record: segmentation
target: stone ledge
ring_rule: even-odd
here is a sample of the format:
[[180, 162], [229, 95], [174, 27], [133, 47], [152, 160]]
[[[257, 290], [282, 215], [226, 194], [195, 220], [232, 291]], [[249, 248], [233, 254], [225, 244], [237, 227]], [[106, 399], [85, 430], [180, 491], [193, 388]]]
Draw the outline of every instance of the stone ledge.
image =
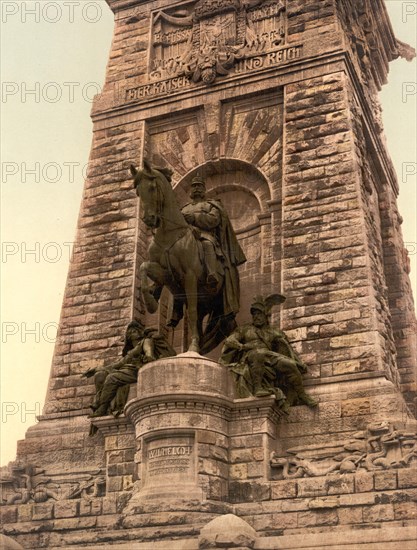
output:
[[373, 528], [365, 529], [340, 531], [336, 533], [326, 532], [325, 536], [321, 533], [297, 535], [285, 535], [281, 537], [263, 537], [258, 539], [255, 545], [255, 550], [300, 549], [304, 549], [309, 550], [313, 548], [332, 550], [344, 550], [346, 549], [357, 550], [359, 546], [365, 550], [399, 550], [415, 550], [415, 545], [416, 531], [415, 527], [395, 527], [377, 529]]
[[93, 426], [96, 426], [101, 433], [106, 436], [113, 436], [124, 435], [127, 433], [134, 433], [134, 428], [126, 416], [122, 415], [115, 417], [111, 415], [106, 416], [97, 417], [90, 419]]

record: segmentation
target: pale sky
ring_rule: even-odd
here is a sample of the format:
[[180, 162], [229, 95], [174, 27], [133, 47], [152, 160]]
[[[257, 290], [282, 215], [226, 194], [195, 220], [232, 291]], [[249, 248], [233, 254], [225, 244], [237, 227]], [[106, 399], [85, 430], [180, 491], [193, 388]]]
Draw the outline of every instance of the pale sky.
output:
[[[53, 343], [63, 297], [72, 241], [74, 236], [84, 179], [83, 173], [90, 151], [93, 126], [89, 117], [92, 96], [101, 89], [112, 37], [113, 15], [104, 0], [76, 0], [65, 2], [1, 0], [2, 34], [2, 165], [2, 194], [1, 320], [2, 337], [0, 446], [2, 466], [15, 458], [16, 442], [34, 422], [43, 407], [53, 350]], [[381, 95], [388, 146], [396, 168], [400, 185], [399, 209], [404, 219], [403, 232], [412, 263], [412, 281], [416, 289], [417, 230], [416, 225], [417, 198], [416, 171], [416, 61], [397, 60], [391, 64], [389, 82]], [[415, 46], [417, 2], [387, 0], [396, 37]]]

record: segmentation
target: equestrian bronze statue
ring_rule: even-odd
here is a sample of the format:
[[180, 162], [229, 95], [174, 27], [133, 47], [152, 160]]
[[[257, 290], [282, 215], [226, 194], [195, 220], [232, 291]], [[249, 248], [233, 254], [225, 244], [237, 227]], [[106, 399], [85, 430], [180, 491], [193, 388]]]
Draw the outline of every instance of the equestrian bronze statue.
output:
[[[239, 245], [227, 214], [219, 201], [205, 199], [205, 187], [202, 193], [201, 183], [193, 181], [192, 190], [199, 188], [199, 192], [191, 193], [192, 203], [186, 206], [183, 213], [178, 205], [171, 183], [171, 172], [163, 168], [155, 168], [145, 161], [143, 170], [130, 166], [135, 188], [141, 202], [144, 223], [154, 231], [148, 251], [148, 259], [140, 267], [139, 273], [142, 296], [148, 312], [153, 313], [157, 310], [159, 297], [165, 285], [173, 295], [173, 312], [168, 326], [176, 326], [182, 317], [185, 305], [191, 337], [188, 351], [207, 353], [213, 349], [236, 328], [235, 316], [239, 310], [239, 279], [237, 266], [247, 261]], [[210, 227], [200, 227], [206, 222], [207, 216], [211, 218]], [[207, 321], [203, 329], [203, 321], [207, 316]]]

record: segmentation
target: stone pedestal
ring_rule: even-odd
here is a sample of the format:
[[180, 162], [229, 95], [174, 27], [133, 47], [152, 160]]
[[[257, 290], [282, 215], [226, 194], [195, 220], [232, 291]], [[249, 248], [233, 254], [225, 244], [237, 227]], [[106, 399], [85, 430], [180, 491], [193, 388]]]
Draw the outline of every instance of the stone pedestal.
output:
[[136, 449], [135, 461], [138, 493], [135, 498], [138, 502], [153, 500], [182, 499], [220, 501], [227, 502], [235, 479], [249, 482], [268, 479], [270, 455], [276, 436], [277, 422], [281, 414], [273, 398], [234, 400], [234, 384], [228, 369], [218, 363], [194, 353], [189, 352], [172, 358], [149, 363], [139, 371], [137, 397], [128, 402], [125, 413], [135, 427]]
[[140, 501], [151, 499], [188, 499], [200, 501], [207, 499], [218, 500], [227, 498], [229, 435], [229, 424], [233, 402], [231, 396], [232, 388], [229, 374], [224, 366], [194, 353], [187, 353], [180, 356], [151, 363], [141, 369], [138, 379], [138, 397], [128, 402], [125, 413], [135, 427], [136, 451], [135, 458], [139, 492], [136, 498]]

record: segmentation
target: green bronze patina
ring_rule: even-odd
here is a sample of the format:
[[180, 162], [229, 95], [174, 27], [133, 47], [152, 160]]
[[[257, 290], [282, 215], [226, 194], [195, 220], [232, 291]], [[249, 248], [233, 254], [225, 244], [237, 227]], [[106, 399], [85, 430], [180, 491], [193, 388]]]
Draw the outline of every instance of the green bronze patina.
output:
[[305, 404], [314, 408], [318, 402], [307, 394], [303, 386], [302, 373], [307, 372], [307, 367], [292, 347], [284, 332], [269, 325], [269, 316], [272, 306], [283, 303], [286, 298], [278, 294], [274, 294], [264, 298], [260, 296], [256, 297], [251, 306], [252, 323], [243, 325], [235, 330], [225, 341], [220, 362], [230, 367], [235, 378], [238, 397], [244, 398], [253, 396], [258, 397], [274, 395], [285, 411], [292, 405]]

